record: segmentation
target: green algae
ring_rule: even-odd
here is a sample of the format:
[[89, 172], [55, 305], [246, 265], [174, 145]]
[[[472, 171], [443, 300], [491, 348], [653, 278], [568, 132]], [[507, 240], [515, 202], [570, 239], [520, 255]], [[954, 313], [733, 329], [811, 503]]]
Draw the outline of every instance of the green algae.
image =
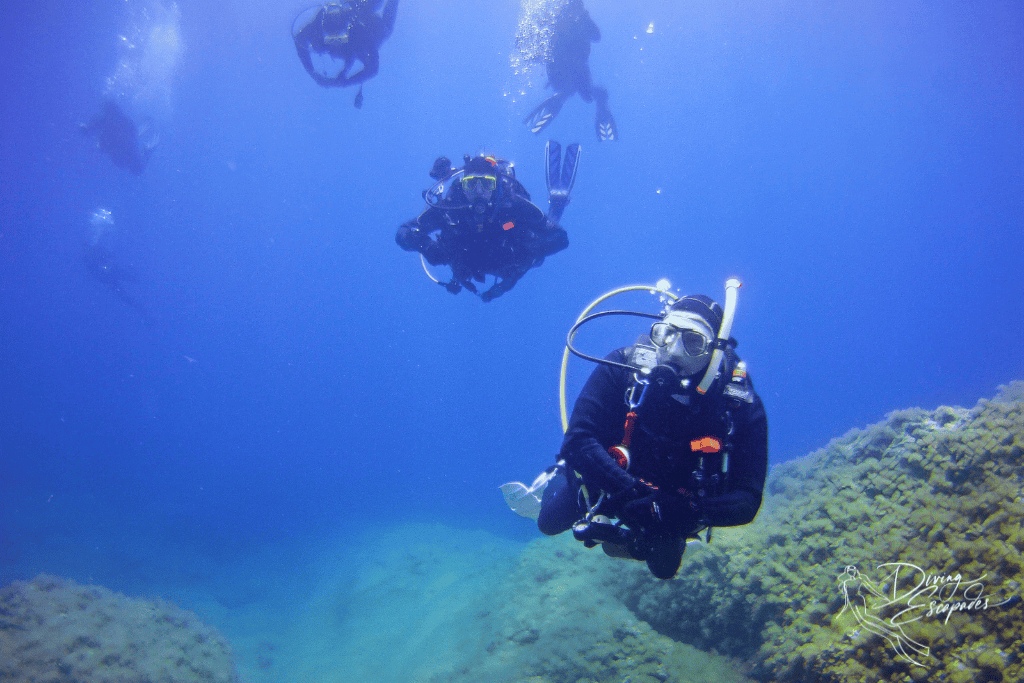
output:
[[[804, 458], [782, 464], [770, 472], [763, 509], [753, 524], [743, 528], [717, 530], [713, 544], [702, 549], [698, 560], [688, 556], [677, 580], [653, 588], [623, 576], [618, 583], [639, 617], [686, 643], [746, 660], [754, 677], [765, 680], [821, 681], [958, 680], [1020, 681], [1024, 673], [1018, 654], [1021, 640], [1019, 606], [993, 606], [1017, 593], [1024, 579], [1021, 487], [1024, 421], [1019, 383], [1012, 384], [997, 400], [982, 401], [972, 410], [942, 407], [932, 412], [915, 409], [892, 412], [884, 422], [851, 432]], [[928, 647], [927, 656], [901, 657], [890, 642], [851, 621], [837, 579], [848, 565], [869, 573], [883, 563], [907, 563], [933, 576], [960, 575], [965, 582], [978, 579], [977, 588], [990, 602], [955, 600], [949, 616], [940, 612], [903, 625], [902, 635]], [[878, 615], [892, 619], [900, 607], [896, 604]]]

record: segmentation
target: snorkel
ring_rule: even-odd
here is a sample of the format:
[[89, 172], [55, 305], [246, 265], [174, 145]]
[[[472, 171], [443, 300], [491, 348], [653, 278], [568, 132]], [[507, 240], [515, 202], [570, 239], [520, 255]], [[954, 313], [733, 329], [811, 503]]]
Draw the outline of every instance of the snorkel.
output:
[[704, 376], [696, 389], [701, 395], [705, 394], [717, 375], [725, 355], [724, 350], [728, 343], [738, 300], [738, 291], [742, 284], [737, 278], [731, 278], [725, 282], [726, 298], [723, 321], [714, 344], [714, 351], [710, 362]]

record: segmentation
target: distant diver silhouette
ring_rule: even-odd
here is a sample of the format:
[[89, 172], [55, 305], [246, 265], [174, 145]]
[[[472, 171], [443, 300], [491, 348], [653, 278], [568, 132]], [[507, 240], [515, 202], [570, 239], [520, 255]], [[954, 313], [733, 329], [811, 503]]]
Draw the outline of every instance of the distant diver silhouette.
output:
[[138, 277], [134, 271], [119, 264], [110, 250], [101, 244], [89, 242], [84, 246], [83, 259], [87, 272], [94, 280], [107, 287], [124, 303], [136, 311], [147, 325], [152, 324], [152, 319], [147, 310], [140, 302], [125, 289], [125, 283], [138, 283]]
[[580, 0], [567, 0], [557, 11], [557, 16], [552, 27], [549, 47], [544, 57], [548, 79], [547, 86], [555, 92], [534, 109], [523, 121], [533, 133], [539, 133], [550, 124], [560, 111], [564, 103], [574, 94], [578, 93], [585, 102], [595, 101], [596, 105], [595, 132], [599, 140], [616, 140], [618, 136], [617, 127], [608, 107], [608, 92], [606, 88], [594, 84], [588, 62], [591, 50], [591, 42], [600, 42], [601, 35], [599, 29]]
[[79, 124], [83, 134], [95, 137], [97, 147], [109, 156], [115, 165], [128, 170], [135, 175], [141, 175], [156, 145], [156, 139], [143, 143], [143, 138], [149, 130], [148, 126], [140, 129], [115, 101], [108, 99], [104, 103], [100, 114], [87, 123]]
[[[382, 0], [347, 0], [343, 2], [331, 2], [309, 8], [300, 13], [293, 22], [292, 35], [299, 58], [307, 73], [322, 87], [343, 87], [359, 84], [353, 104], [358, 110], [363, 102], [362, 84], [379, 72], [379, 52], [381, 45], [392, 34], [397, 14], [398, 0], [387, 0], [380, 16], [376, 12]], [[363, 67], [350, 76], [349, 72], [357, 61]], [[314, 65], [314, 55], [318, 61]], [[341, 61], [340, 67], [335, 63]]]

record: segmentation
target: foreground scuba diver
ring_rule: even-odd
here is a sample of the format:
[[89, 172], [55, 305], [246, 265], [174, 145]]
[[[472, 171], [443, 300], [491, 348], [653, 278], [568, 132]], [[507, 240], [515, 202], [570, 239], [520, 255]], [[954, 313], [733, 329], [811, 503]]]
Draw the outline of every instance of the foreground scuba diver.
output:
[[[299, 14], [293, 23], [292, 34], [300, 61], [314, 81], [324, 87], [343, 87], [356, 84], [360, 86], [354, 101], [355, 108], [361, 108], [363, 100], [362, 83], [375, 76], [379, 70], [379, 50], [381, 45], [392, 33], [397, 13], [398, 0], [387, 0], [381, 15], [375, 14], [381, 0], [348, 0], [344, 2], [330, 2], [318, 7], [312, 7]], [[349, 76], [349, 71], [358, 60], [363, 68]], [[342, 60], [340, 69], [333, 60]], [[317, 57], [318, 65], [313, 64], [314, 53]]]
[[149, 128], [140, 128], [114, 100], [106, 99], [100, 114], [87, 123], [79, 124], [83, 134], [96, 137], [96, 146], [109, 156], [115, 165], [128, 170], [135, 175], [141, 175], [156, 145], [156, 138], [144, 142], [143, 138], [148, 137]]
[[591, 42], [599, 42], [602, 35], [581, 0], [567, 0], [559, 9], [551, 34], [549, 52], [545, 57], [548, 85], [555, 93], [545, 100], [527, 116], [524, 122], [534, 133], [538, 133], [551, 123], [567, 100], [577, 92], [585, 102], [595, 101], [596, 105], [595, 131], [599, 140], [616, 140], [618, 136], [616, 124], [607, 106], [608, 93], [606, 88], [593, 84], [588, 60], [591, 52]]
[[[579, 159], [579, 144], [569, 145], [562, 165], [560, 144], [551, 140], [546, 147], [546, 165], [550, 207], [547, 216], [530, 201], [530, 195], [517, 179], [511, 162], [491, 156], [464, 157], [464, 168], [454, 170], [448, 157], [438, 157], [429, 175], [437, 181], [423, 195], [428, 207], [419, 217], [403, 224], [396, 233], [396, 242], [403, 250], [419, 252], [424, 261], [434, 266], [449, 265], [452, 271], [452, 280], [443, 283], [427, 271], [428, 276], [455, 295], [465, 288], [487, 302], [510, 290], [528, 270], [541, 265], [546, 257], [568, 247], [567, 233], [557, 224], [569, 199]], [[484, 283], [488, 274], [494, 276], [496, 282], [488, 289], [479, 293], [474, 281]]]
[[[670, 579], [678, 572], [687, 539], [716, 526], [741, 526], [753, 520], [760, 506], [767, 468], [767, 417], [730, 334], [739, 281], [727, 282], [726, 310], [707, 296], [691, 295], [676, 299], [662, 315], [613, 311], [582, 317], [569, 334], [568, 349], [598, 364], [578, 398], [568, 423], [558, 463], [537, 478], [531, 488], [514, 481], [501, 487], [508, 503], [520, 515], [537, 518], [540, 531], [551, 536], [572, 528], [574, 537], [589, 547], [601, 542], [607, 555], [645, 561], [654, 577]], [[581, 354], [572, 347], [573, 336], [582, 323], [609, 314], [637, 315], [658, 320], [633, 346], [614, 351], [602, 360]]]

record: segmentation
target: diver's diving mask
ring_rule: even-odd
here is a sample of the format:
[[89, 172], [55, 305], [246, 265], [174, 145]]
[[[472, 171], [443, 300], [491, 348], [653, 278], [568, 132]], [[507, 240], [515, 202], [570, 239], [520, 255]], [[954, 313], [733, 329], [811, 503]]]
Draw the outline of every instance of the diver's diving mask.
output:
[[708, 364], [714, 333], [701, 317], [687, 312], [673, 311], [663, 320], [656, 323], [652, 326], [650, 335], [651, 341], [657, 348], [658, 363], [675, 366], [686, 376], [697, 373]]
[[669, 323], [659, 322], [652, 327], [651, 340], [656, 346], [663, 347], [673, 345], [678, 338], [681, 348], [688, 356], [698, 356], [706, 353], [710, 345], [710, 341], [700, 332], [689, 329], [680, 329]]
[[461, 182], [462, 188], [466, 195], [471, 197], [485, 192], [488, 194], [493, 193], [497, 185], [497, 177], [493, 175], [463, 175]]
[[321, 19], [322, 36], [325, 45], [343, 44], [348, 42], [351, 26], [345, 4], [329, 3], [323, 6], [323, 13]]

